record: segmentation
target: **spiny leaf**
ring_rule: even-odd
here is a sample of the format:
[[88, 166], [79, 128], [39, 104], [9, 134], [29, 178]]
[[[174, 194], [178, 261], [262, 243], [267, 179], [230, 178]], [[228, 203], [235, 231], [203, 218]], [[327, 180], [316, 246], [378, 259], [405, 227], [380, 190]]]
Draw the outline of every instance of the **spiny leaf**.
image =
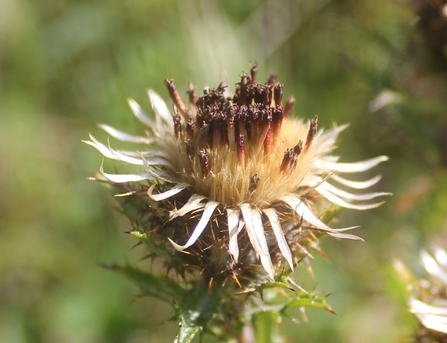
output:
[[130, 235], [135, 237], [139, 239], [148, 249], [150, 251], [161, 257], [166, 261], [170, 261], [171, 260], [171, 256], [166, 249], [165, 245], [163, 244], [159, 244], [155, 243], [153, 239], [146, 233], [145, 233], [135, 230], [128, 232]]
[[333, 219], [339, 215], [344, 209], [343, 207], [339, 206], [335, 206], [331, 209], [327, 209], [321, 217], [320, 220], [324, 223], [328, 224]]
[[296, 297], [287, 301], [281, 311], [281, 313], [287, 316], [285, 312], [289, 309], [293, 308], [312, 307], [322, 309], [335, 314], [335, 313], [328, 303], [326, 302], [327, 296], [323, 297], [311, 294], [303, 293], [295, 295]]
[[201, 328], [198, 326], [185, 326], [182, 324], [178, 335], [175, 340], [174, 343], [188, 343], [192, 342], [192, 340], [200, 330]]
[[[263, 291], [268, 289], [281, 288], [287, 289], [291, 291], [295, 291], [296, 286], [295, 285], [290, 283], [288, 277], [286, 273], [283, 273], [278, 276], [278, 280], [274, 281], [270, 281], [270, 280], [260, 283], [253, 285], [251, 285], [251, 287], [246, 288], [241, 291], [236, 292], [236, 294], [247, 294], [257, 292], [261, 294], [262, 296]], [[298, 289], [302, 290], [301, 288]]]
[[197, 333], [207, 331], [209, 322], [212, 320], [219, 311], [218, 309], [221, 299], [221, 289], [217, 288], [209, 289], [207, 285], [203, 284], [196, 284], [190, 291], [185, 294], [184, 299], [176, 308], [177, 315], [174, 319], [182, 321], [181, 322], [180, 330], [178, 336], [178, 343], [189, 343]]
[[157, 276], [144, 272], [139, 269], [128, 266], [121, 266], [114, 264], [109, 266], [105, 266], [109, 269], [117, 272], [132, 280], [140, 287], [141, 295], [154, 297], [162, 300], [172, 305], [173, 301], [179, 301], [184, 298], [185, 290], [180, 286], [171, 280], [161, 276]]

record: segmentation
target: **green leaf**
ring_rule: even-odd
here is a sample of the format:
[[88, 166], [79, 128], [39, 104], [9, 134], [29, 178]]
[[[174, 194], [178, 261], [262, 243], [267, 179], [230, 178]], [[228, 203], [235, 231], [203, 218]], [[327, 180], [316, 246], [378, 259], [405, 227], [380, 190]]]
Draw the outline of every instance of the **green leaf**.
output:
[[128, 232], [130, 235], [135, 237], [139, 239], [148, 249], [150, 251], [161, 257], [166, 261], [170, 261], [172, 256], [166, 249], [166, 246], [163, 244], [158, 244], [146, 233], [145, 233], [135, 230]]
[[162, 276], [157, 276], [144, 272], [139, 269], [128, 266], [120, 266], [114, 264], [110, 266], [105, 266], [109, 269], [117, 272], [132, 280], [140, 287], [141, 295], [154, 297], [164, 301], [172, 305], [173, 301], [179, 301], [183, 298], [185, 291], [179, 284]]
[[293, 308], [311, 307], [325, 310], [334, 314], [335, 313], [326, 300], [327, 296], [322, 297], [312, 294], [302, 293], [296, 295], [296, 297], [286, 302], [286, 303], [281, 311], [281, 313], [285, 315], [286, 310]]
[[178, 336], [175, 341], [175, 343], [188, 343], [192, 342], [192, 340], [201, 329], [199, 326], [187, 326], [183, 325], [183, 321], [178, 335]]
[[328, 224], [341, 213], [344, 209], [343, 207], [339, 206], [333, 206], [332, 209], [326, 209], [324, 213], [321, 217], [320, 220], [324, 223]]
[[283, 273], [277, 276], [277, 280], [273, 281], [268, 280], [255, 284], [253, 284], [249, 287], [237, 292], [237, 294], [248, 294], [258, 292], [262, 296], [264, 291], [266, 290], [280, 288], [286, 289], [292, 291], [296, 291], [296, 289], [304, 293], [305, 291], [297, 285], [291, 281], [287, 275], [289, 273]]
[[221, 300], [222, 300], [221, 288], [214, 287], [216, 288], [209, 289], [207, 284], [201, 283], [195, 285], [190, 291], [185, 294], [184, 301], [177, 306], [178, 318], [181, 322], [181, 324], [178, 336], [178, 343], [190, 343], [197, 333], [207, 331], [209, 322], [215, 317], [219, 310], [218, 308]]

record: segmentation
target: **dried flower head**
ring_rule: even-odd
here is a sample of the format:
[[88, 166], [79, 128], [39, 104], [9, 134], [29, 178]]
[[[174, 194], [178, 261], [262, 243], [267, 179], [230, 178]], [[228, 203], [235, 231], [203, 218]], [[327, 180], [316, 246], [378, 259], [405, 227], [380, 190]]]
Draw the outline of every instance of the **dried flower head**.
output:
[[128, 100], [133, 113], [148, 129], [146, 136], [133, 136], [106, 125], [99, 125], [111, 136], [121, 141], [143, 144], [137, 151], [120, 151], [101, 143], [92, 136], [86, 143], [96, 148], [107, 158], [141, 167], [140, 172], [129, 174], [109, 174], [101, 169], [102, 179], [121, 188], [131, 201], [138, 200], [138, 218], [132, 218], [133, 222], [156, 242], [170, 245], [169, 253], [182, 261], [182, 268], [173, 262], [168, 265], [184, 275], [186, 270], [198, 270], [209, 280], [232, 278], [239, 284], [254, 275], [262, 275], [264, 270], [272, 280], [276, 272], [284, 268], [282, 260], [286, 261], [291, 271], [301, 259], [307, 257], [311, 248], [318, 249], [315, 232], [321, 232], [337, 238], [360, 239], [345, 232], [351, 228], [333, 229], [318, 218], [324, 212], [320, 205], [324, 199], [342, 207], [363, 210], [378, 207], [382, 202], [365, 202], [389, 193], [353, 194], [328, 182], [333, 181], [348, 189], [362, 190], [377, 184], [380, 175], [366, 181], [354, 181], [343, 178], [339, 174], [365, 172], [388, 158], [383, 156], [355, 163], [339, 163], [337, 157], [332, 155], [339, 133], [348, 126], [335, 127], [327, 131], [319, 130], [317, 116], [308, 123], [290, 116], [295, 99], [291, 96], [283, 105], [283, 86], [273, 74], [264, 85], [256, 82], [257, 65], [253, 65], [250, 74], [243, 74], [233, 97], [226, 95], [226, 87], [221, 83], [216, 89], [206, 89], [199, 98], [195, 86], [189, 85], [189, 107], [184, 103], [174, 85], [173, 80], [165, 80], [173, 105], [172, 112], [162, 99], [151, 89], [148, 93], [156, 119], [149, 118], [135, 101]]

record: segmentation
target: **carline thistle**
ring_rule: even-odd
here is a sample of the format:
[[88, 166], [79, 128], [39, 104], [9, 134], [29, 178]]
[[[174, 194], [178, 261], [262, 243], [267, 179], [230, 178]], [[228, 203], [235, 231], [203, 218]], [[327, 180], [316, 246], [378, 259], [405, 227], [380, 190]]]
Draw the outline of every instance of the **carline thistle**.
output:
[[135, 167], [136, 171], [130, 174], [104, 172], [102, 165], [96, 178], [120, 188], [125, 202], [132, 204], [133, 214], [129, 216], [138, 232], [146, 234], [157, 244], [162, 245], [169, 255], [166, 262], [168, 269], [173, 269], [183, 276], [197, 272], [210, 282], [234, 280], [240, 287], [255, 278], [275, 279], [275, 275], [285, 270], [292, 271], [301, 260], [307, 260], [312, 249], [319, 250], [316, 233], [323, 233], [336, 238], [361, 239], [356, 236], [345, 232], [353, 228], [333, 229], [319, 219], [324, 210], [323, 205], [329, 202], [345, 208], [364, 210], [375, 208], [383, 203], [373, 200], [389, 194], [384, 192], [352, 193], [346, 189], [365, 190], [380, 181], [380, 175], [365, 181], [354, 181], [339, 175], [367, 171], [386, 160], [386, 155], [354, 163], [340, 163], [338, 157], [332, 155], [339, 134], [348, 125], [338, 126], [326, 131], [318, 128], [318, 117], [306, 122], [290, 116], [295, 100], [291, 96], [283, 104], [283, 86], [272, 74], [264, 85], [256, 81], [258, 65], [253, 63], [250, 74], [243, 73], [234, 95], [230, 96], [222, 83], [216, 88], [205, 89], [202, 96], [198, 96], [196, 88], [190, 84], [188, 92], [189, 106], [184, 103], [171, 79], [165, 81], [172, 103], [172, 111], [152, 89], [148, 93], [156, 118], [149, 117], [134, 100], [128, 100], [134, 114], [148, 129], [143, 136], [130, 135], [103, 124], [98, 125], [111, 136], [121, 141], [141, 144], [136, 151], [117, 150], [100, 142], [91, 135], [86, 143], [97, 149], [107, 158]]

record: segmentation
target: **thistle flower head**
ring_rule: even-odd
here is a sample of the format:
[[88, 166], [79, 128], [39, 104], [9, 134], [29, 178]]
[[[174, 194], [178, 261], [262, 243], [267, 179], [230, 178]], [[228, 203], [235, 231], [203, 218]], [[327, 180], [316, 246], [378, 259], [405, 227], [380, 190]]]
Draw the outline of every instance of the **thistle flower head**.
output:
[[172, 80], [165, 80], [172, 103], [172, 111], [152, 89], [148, 93], [156, 118], [148, 117], [136, 102], [128, 100], [133, 113], [148, 129], [145, 136], [133, 136], [106, 125], [100, 125], [109, 135], [121, 141], [141, 144], [137, 151], [120, 151], [101, 143], [92, 136], [86, 143], [96, 148], [107, 158], [141, 167], [133, 174], [109, 174], [101, 169], [102, 179], [123, 189], [128, 198], [139, 201], [139, 218], [132, 219], [157, 242], [170, 245], [170, 254], [182, 259], [184, 267], [198, 270], [208, 279], [233, 278], [238, 284], [252, 275], [266, 273], [273, 280], [285, 259], [290, 270], [303, 258], [309, 255], [309, 249], [317, 248], [315, 232], [322, 232], [337, 238], [359, 239], [345, 231], [351, 228], [333, 229], [318, 218], [322, 213], [321, 203], [325, 200], [342, 207], [363, 210], [374, 208], [382, 204], [373, 200], [389, 193], [352, 193], [348, 190], [361, 190], [371, 187], [380, 180], [380, 175], [365, 181], [352, 181], [339, 174], [365, 172], [388, 158], [381, 156], [356, 163], [340, 163], [338, 157], [332, 155], [339, 134], [347, 125], [336, 127], [326, 131], [318, 129], [318, 117], [306, 122], [290, 117], [295, 99], [291, 97], [283, 102], [283, 86], [273, 74], [264, 85], [256, 81], [257, 65], [253, 65], [250, 74], [243, 74], [233, 96], [229, 96], [222, 82], [217, 88], [205, 89], [202, 96], [198, 97], [196, 88], [190, 84], [188, 92], [189, 104], [185, 105]]
[[433, 254], [426, 251], [421, 252], [421, 262], [427, 274], [422, 278], [415, 278], [400, 262], [396, 263], [396, 269], [404, 281], [410, 293], [408, 300], [408, 304], [410, 311], [416, 316], [422, 328], [418, 334], [417, 342], [444, 342], [447, 337], [447, 252], [442, 248], [438, 246], [433, 248]]

